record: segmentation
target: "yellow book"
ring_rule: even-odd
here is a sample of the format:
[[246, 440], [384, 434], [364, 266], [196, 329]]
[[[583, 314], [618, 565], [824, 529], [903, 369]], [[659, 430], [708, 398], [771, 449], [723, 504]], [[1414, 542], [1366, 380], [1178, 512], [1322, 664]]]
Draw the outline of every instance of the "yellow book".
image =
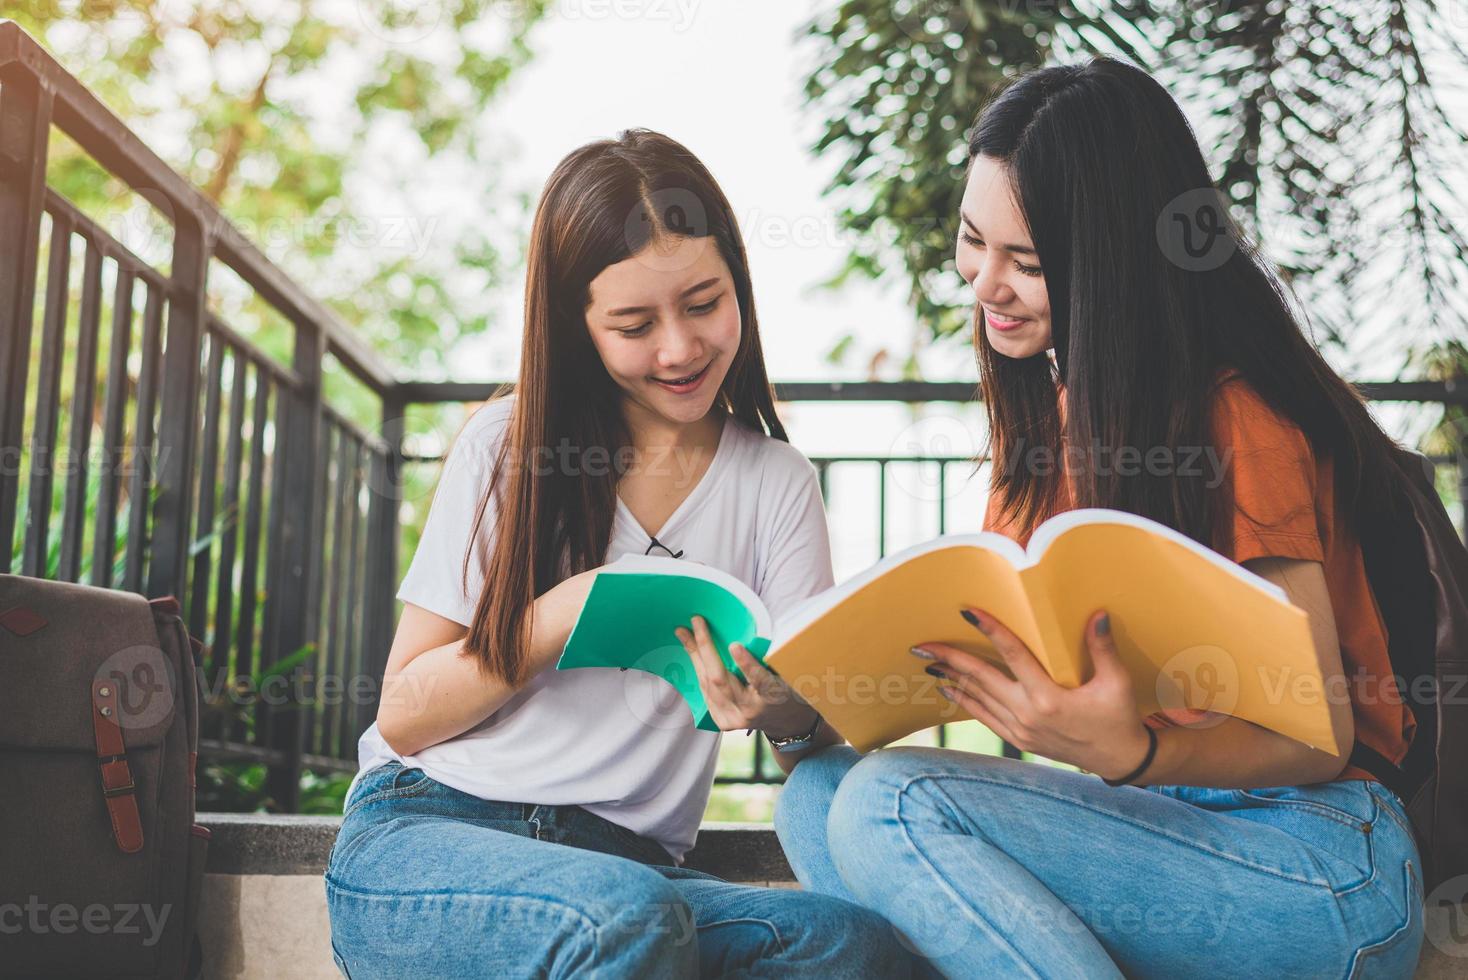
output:
[[942, 723], [967, 720], [968, 715], [943, 697], [910, 648], [926, 641], [947, 643], [1003, 664], [995, 648], [959, 615], [965, 605], [987, 610], [1019, 636], [1058, 684], [1076, 686], [1091, 676], [1083, 629], [1094, 610], [1108, 609], [1117, 647], [1131, 674], [1142, 714], [1165, 708], [1196, 708], [1239, 717], [1323, 750], [1335, 751], [1336, 740], [1307, 614], [1290, 603], [1281, 589], [1210, 549], [1157, 522], [1119, 511], [1080, 508], [1057, 515], [1037, 528], [1026, 549], [998, 533], [945, 536], [892, 555], [859, 575], [810, 600], [777, 626], [764, 660], [861, 752]]

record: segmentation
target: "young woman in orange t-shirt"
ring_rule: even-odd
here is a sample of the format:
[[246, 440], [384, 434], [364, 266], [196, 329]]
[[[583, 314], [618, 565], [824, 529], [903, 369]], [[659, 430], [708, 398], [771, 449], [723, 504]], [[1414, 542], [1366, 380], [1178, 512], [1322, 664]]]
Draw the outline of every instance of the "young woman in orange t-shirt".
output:
[[856, 900], [884, 914], [935, 969], [948, 976], [1173, 977], [1200, 970], [1210, 976], [1411, 976], [1422, 937], [1421, 863], [1402, 803], [1369, 773], [1346, 764], [1356, 740], [1399, 762], [1414, 724], [1392, 677], [1384, 627], [1367, 581], [1356, 531], [1361, 516], [1386, 506], [1389, 442], [1352, 388], [1332, 371], [1303, 334], [1274, 275], [1228, 219], [1184, 115], [1162, 87], [1140, 70], [1103, 58], [1084, 66], [1048, 68], [1022, 77], [988, 106], [972, 133], [956, 257], [977, 304], [974, 335], [990, 422], [995, 475], [986, 526], [1023, 540], [1050, 514], [1081, 505], [1127, 510], [1175, 527], [1278, 585], [1308, 613], [1341, 741], [1331, 753], [1222, 714], [1178, 711], [1143, 719], [1111, 632], [1128, 626], [1097, 609], [1086, 630], [1094, 677], [1076, 689], [1058, 687], [1008, 627], [980, 609], [954, 609], [1001, 652], [1009, 672], [939, 642], [916, 647], [956, 703], [1014, 746], [1085, 771], [946, 750], [898, 748], [859, 758], [845, 746], [812, 753], [797, 763], [779, 803], [776, 828], [805, 887]]

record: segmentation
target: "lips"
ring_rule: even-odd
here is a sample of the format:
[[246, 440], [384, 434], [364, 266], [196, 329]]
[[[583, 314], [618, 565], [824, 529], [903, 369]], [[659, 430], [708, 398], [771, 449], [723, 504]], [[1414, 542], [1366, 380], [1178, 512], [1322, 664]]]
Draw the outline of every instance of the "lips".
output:
[[1029, 322], [1029, 318], [1017, 317], [1006, 317], [984, 308], [986, 323], [991, 327], [1000, 331], [1014, 330]]
[[652, 378], [654, 382], [667, 390], [681, 394], [687, 393], [697, 389], [707, 374], [712, 360], [702, 368], [693, 374], [674, 379]]

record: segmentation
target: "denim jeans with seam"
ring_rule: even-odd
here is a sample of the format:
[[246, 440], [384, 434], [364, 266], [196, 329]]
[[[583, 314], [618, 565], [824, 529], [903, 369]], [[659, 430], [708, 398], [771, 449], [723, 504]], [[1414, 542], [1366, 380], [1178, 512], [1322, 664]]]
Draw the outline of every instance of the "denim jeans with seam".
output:
[[661, 845], [577, 807], [486, 801], [438, 783], [421, 770], [390, 761], [365, 774], [351, 794], [325, 877], [335, 965], [351, 980], [375, 978], [598, 977], [905, 977], [916, 962], [887, 923], [867, 909], [831, 896], [733, 883], [675, 865]]
[[862, 756], [841, 745], [799, 761], [776, 803], [776, 829], [799, 880], [809, 890], [858, 902], [886, 917], [935, 972], [952, 977], [1356, 977], [1411, 977], [1423, 939], [1422, 864], [1401, 801], [1379, 783], [1359, 780], [1244, 790], [1163, 785], [1111, 788], [1094, 776], [1040, 764], [944, 749], [894, 748]]

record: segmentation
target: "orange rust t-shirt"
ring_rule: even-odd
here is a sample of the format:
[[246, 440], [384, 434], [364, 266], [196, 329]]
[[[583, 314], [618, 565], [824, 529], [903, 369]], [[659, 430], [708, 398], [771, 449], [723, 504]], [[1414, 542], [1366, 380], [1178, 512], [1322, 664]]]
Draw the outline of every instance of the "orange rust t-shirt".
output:
[[[1321, 562], [1336, 623], [1344, 675], [1350, 693], [1356, 738], [1394, 762], [1402, 761], [1416, 723], [1398, 688], [1389, 659], [1386, 628], [1367, 580], [1360, 544], [1335, 499], [1332, 460], [1316, 457], [1302, 431], [1291, 420], [1278, 414], [1238, 375], [1226, 375], [1215, 391], [1210, 423], [1216, 458], [1224, 464], [1221, 491], [1232, 494], [1233, 519], [1215, 530], [1214, 550], [1238, 563], [1261, 557], [1279, 557]], [[1020, 533], [1013, 515], [1006, 515], [996, 495], [991, 495], [982, 526], [1027, 544], [1029, 536]], [[1185, 710], [1160, 712], [1147, 720], [1154, 725], [1192, 721], [1205, 713]], [[1063, 482], [1056, 513], [1074, 508], [1072, 488]], [[1338, 779], [1374, 779], [1368, 772], [1348, 764]]]

